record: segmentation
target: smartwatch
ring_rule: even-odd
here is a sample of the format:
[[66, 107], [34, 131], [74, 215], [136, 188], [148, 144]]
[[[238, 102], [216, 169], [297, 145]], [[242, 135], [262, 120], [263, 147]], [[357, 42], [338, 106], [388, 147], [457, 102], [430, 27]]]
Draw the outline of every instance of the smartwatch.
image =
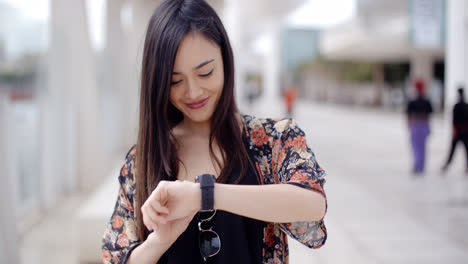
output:
[[197, 176], [196, 175], [195, 181], [196, 183], [200, 183], [201, 193], [201, 210], [199, 210], [203, 212], [206, 211], [213, 211], [214, 209], [214, 184], [216, 180], [216, 176], [209, 174], [205, 174]]

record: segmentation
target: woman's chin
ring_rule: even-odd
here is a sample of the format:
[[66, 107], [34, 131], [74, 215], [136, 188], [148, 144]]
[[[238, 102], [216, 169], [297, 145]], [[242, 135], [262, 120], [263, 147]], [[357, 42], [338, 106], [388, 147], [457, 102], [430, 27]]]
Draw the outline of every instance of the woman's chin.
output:
[[212, 117], [212, 113], [193, 113], [184, 116], [189, 120], [186, 120], [192, 122], [197, 123], [204, 123], [210, 121], [211, 117]]

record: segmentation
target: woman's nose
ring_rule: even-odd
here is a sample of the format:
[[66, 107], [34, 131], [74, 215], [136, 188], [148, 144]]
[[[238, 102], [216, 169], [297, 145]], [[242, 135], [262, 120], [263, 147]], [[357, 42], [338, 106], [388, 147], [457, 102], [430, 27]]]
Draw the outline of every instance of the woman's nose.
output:
[[201, 88], [195, 80], [189, 80], [187, 83], [185, 90], [185, 94], [186, 98], [194, 100], [199, 98], [202, 93], [202, 89]]

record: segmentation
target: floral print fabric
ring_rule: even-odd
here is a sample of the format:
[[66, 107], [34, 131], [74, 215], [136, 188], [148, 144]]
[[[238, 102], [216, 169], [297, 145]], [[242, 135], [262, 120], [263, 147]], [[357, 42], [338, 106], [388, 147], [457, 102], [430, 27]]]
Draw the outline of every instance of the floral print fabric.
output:
[[[319, 166], [311, 149], [307, 146], [304, 132], [298, 127], [293, 119], [259, 119], [244, 114], [245, 131], [249, 142], [249, 155], [255, 163], [260, 177], [261, 184], [290, 184], [314, 191], [326, 197], [323, 187], [326, 179], [325, 171]], [[102, 256], [103, 263], [126, 263], [132, 249], [142, 243], [138, 239], [134, 212], [135, 204], [135, 192], [134, 163], [136, 151], [134, 146], [126, 156], [126, 161], [119, 176], [119, 181], [121, 186], [115, 208], [103, 237]], [[312, 222], [270, 223], [265, 227], [262, 253], [263, 263], [289, 263], [288, 245], [287, 236], [288, 235], [310, 248], [319, 248], [324, 244], [327, 238], [327, 232], [323, 220]]]

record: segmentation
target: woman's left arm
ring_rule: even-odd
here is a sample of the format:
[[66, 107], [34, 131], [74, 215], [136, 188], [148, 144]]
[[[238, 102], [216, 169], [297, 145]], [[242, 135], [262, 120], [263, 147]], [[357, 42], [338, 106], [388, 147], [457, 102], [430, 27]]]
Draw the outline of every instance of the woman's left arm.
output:
[[[263, 177], [265, 185], [255, 186], [220, 184], [215, 184], [214, 195], [215, 208], [231, 212], [236, 214], [269, 222], [280, 223], [279, 227], [286, 233], [310, 248], [319, 248], [324, 244], [327, 238], [327, 233], [323, 218], [327, 210], [327, 199], [323, 188], [326, 178], [326, 173], [318, 164], [312, 151], [306, 144], [305, 134], [295, 123], [293, 119], [286, 119], [274, 124], [274, 129], [267, 128], [269, 135], [276, 135], [271, 144], [271, 154], [258, 165], [265, 170]], [[194, 211], [200, 210], [201, 204], [201, 192], [198, 184], [186, 181], [167, 182], [162, 180], [153, 192], [158, 199], [154, 199], [155, 207], [164, 207], [169, 210], [169, 214], [160, 213], [162, 221], [166, 221], [183, 217]], [[264, 144], [270, 144], [266, 140]], [[260, 130], [265, 128], [259, 126]], [[262, 134], [262, 130], [258, 134]]]
[[[249, 185], [215, 184], [214, 193], [214, 205], [216, 209], [227, 211], [236, 214], [268, 222], [283, 223], [321, 221], [326, 213], [327, 203], [323, 187], [325, 180], [325, 173], [315, 160], [315, 156], [307, 145], [304, 132], [296, 126], [294, 120], [287, 119], [275, 129], [282, 135], [274, 141], [272, 148], [271, 169], [272, 179], [279, 184]], [[167, 182], [162, 181], [154, 191], [160, 198], [159, 206], [167, 207], [171, 213], [165, 216], [168, 220], [183, 217], [190, 212], [199, 210], [201, 205], [201, 191], [198, 183], [185, 181]]]
[[[245, 216], [269, 222], [282, 223], [320, 221], [326, 213], [326, 197], [323, 188], [325, 180], [325, 172], [318, 164], [312, 151], [307, 145], [305, 134], [296, 124], [294, 119], [283, 119], [266, 128], [270, 135], [275, 134], [271, 145], [271, 159], [263, 159], [262, 167], [268, 166], [267, 174], [273, 182], [280, 183], [255, 186], [215, 184], [215, 208], [228, 211]], [[266, 129], [262, 126], [255, 129], [258, 135]]]
[[326, 209], [326, 202], [324, 197], [318, 193], [296, 186], [289, 184], [280, 184], [253, 186], [243, 185], [215, 184], [214, 193], [214, 203], [215, 209], [227, 211], [236, 214], [268, 222], [285, 223], [303, 221], [318, 221], [324, 217]]

